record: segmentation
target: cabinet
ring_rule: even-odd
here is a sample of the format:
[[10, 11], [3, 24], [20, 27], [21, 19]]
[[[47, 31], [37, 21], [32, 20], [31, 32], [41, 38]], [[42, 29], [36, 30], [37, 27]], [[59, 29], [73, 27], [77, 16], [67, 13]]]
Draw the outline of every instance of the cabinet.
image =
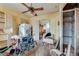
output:
[[7, 46], [7, 44], [9, 37], [13, 30], [13, 29], [12, 16], [11, 15], [4, 12], [1, 12], [0, 10], [0, 48], [3, 47]]
[[0, 48], [5, 47], [7, 44], [5, 31], [5, 25], [6, 17], [5, 13], [0, 11]]
[[[79, 8], [74, 8], [76, 9], [68, 10], [63, 11], [63, 21], [62, 19], [63, 23], [63, 44], [68, 44], [71, 39], [72, 44], [71, 42], [71, 45], [73, 47], [74, 51], [74, 55], [77, 55], [77, 51], [79, 48]], [[64, 46], [63, 45], [63, 47], [64, 47]]]
[[0, 40], [4, 40], [5, 38], [5, 22], [6, 18], [5, 13], [0, 11]]
[[4, 34], [5, 22], [5, 13], [1, 12], [0, 13], [0, 34]]

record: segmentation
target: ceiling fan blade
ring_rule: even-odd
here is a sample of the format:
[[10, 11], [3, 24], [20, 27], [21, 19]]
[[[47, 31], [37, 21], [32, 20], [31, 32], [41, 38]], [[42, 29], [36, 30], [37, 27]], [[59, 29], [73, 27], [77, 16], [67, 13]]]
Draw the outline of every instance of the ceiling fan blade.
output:
[[36, 13], [34, 16], [38, 16]]
[[20, 3], [23, 5], [29, 9], [29, 6], [24, 3]]
[[29, 10], [25, 11], [21, 12], [24, 13], [31, 11]]
[[44, 8], [36, 8], [34, 9], [35, 11], [40, 10], [44, 10]]

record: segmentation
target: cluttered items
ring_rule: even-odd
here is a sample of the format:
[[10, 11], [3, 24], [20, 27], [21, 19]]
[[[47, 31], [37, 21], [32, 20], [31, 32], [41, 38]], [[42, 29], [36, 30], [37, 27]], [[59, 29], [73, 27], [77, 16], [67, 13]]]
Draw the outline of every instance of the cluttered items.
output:
[[36, 42], [34, 41], [32, 36], [31, 33], [31, 26], [27, 24], [24, 23], [20, 25], [19, 28], [19, 35], [21, 38], [20, 47], [22, 51], [22, 54], [24, 54], [24, 51], [28, 51], [32, 50], [32, 47], [33, 49], [36, 45]]
[[[13, 36], [12, 36], [10, 40], [11, 44], [10, 45], [5, 47], [0, 50], [0, 52], [1, 50], [0, 55], [9, 56], [19, 55], [21, 51], [18, 47], [18, 40], [20, 39], [19, 36], [15, 35]], [[8, 43], [9, 43], [9, 42], [8, 41]]]
[[29, 51], [31, 53], [32, 50], [32, 53], [35, 48], [36, 48], [37, 44], [34, 40], [31, 34], [30, 29], [31, 27], [27, 24], [21, 24], [19, 27], [19, 35], [15, 35], [11, 36], [10, 41], [7, 43], [10, 43], [8, 47], [7, 45], [6, 47], [0, 49], [0, 55], [9, 56], [21, 56], [28, 55]]

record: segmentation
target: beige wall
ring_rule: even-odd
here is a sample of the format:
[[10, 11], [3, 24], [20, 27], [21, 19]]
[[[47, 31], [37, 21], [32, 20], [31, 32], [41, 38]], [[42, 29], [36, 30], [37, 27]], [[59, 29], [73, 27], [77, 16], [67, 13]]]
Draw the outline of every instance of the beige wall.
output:
[[[0, 11], [4, 12], [11, 16], [12, 17], [13, 25], [13, 34], [16, 34], [18, 30], [18, 27], [21, 22], [21, 19], [26, 19], [24, 20], [27, 24], [27, 21], [29, 24], [30, 20], [30, 17], [24, 15], [14, 9], [12, 9], [8, 7], [1, 5], [0, 6]], [[10, 20], [9, 17], [8, 19]]]
[[58, 23], [59, 19], [59, 12], [55, 12], [57, 13], [53, 13], [50, 18], [49, 20], [50, 22], [50, 32], [55, 35], [55, 39], [58, 40], [59, 38], [59, 27]]
[[[55, 38], [58, 39], [59, 37], [58, 32], [59, 34], [59, 28], [57, 22], [58, 24], [59, 16], [60, 16], [59, 12], [56, 12], [43, 15], [37, 16], [35, 16], [31, 18], [22, 14], [19, 12], [13, 9], [9, 8], [5, 6], [0, 6], [0, 11], [6, 12], [7, 13], [12, 16], [13, 20], [13, 33], [16, 34], [18, 30], [17, 31], [17, 27], [21, 22], [20, 18], [21, 19], [22, 18], [26, 20], [23, 20], [27, 22], [26, 23], [28, 22], [29, 24], [31, 22], [33, 23], [31, 24], [38, 22], [39, 24], [39, 20], [45, 20], [49, 21], [50, 25], [50, 32], [55, 35]], [[65, 4], [61, 4], [61, 9], [62, 7], [62, 6]], [[37, 26], [38, 26], [37, 24], [36, 28], [37, 30]], [[30, 21], [30, 19], [31, 19], [31, 20]], [[32, 21], [33, 21], [34, 22], [32, 22]], [[35, 22], [35, 21], [36, 21], [37, 22]], [[34, 27], [34, 26], [33, 25], [33, 27]], [[39, 31], [39, 30], [38, 29], [38, 31]], [[35, 34], [35, 31], [34, 32]]]

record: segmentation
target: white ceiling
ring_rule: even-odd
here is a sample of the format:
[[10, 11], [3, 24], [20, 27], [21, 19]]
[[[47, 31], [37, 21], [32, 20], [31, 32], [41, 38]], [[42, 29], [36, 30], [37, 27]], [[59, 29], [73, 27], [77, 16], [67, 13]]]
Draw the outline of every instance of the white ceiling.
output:
[[[54, 3], [33, 3], [32, 6], [36, 8], [41, 7], [45, 8], [44, 9], [43, 11], [37, 11], [35, 12], [39, 15], [48, 13], [55, 12], [59, 10], [59, 6], [58, 5], [60, 4]], [[16, 10], [17, 11], [22, 12], [28, 10], [28, 8], [27, 8], [21, 4], [19, 3], [0, 3], [0, 5], [3, 5]], [[26, 15], [33, 15], [29, 12], [28, 12], [26, 13], [24, 14]], [[29, 6], [32, 4], [29, 3], [25, 3]]]

